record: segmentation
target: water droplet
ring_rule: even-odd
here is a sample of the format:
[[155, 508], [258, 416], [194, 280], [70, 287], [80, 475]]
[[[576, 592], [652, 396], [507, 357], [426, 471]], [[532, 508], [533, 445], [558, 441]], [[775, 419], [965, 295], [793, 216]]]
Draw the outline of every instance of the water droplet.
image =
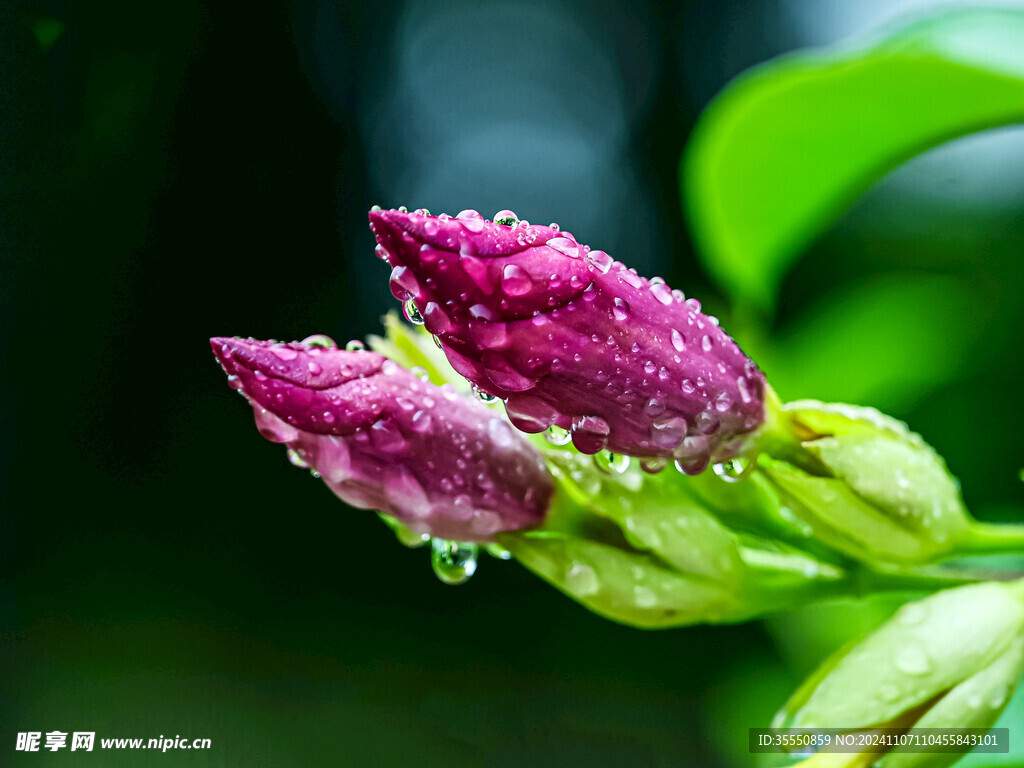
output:
[[702, 349], [706, 352], [710, 352], [712, 348], [712, 340], [708, 335], [704, 335], [701, 340], [701, 345]]
[[657, 597], [654, 591], [647, 587], [638, 585], [634, 587], [634, 600], [637, 607], [644, 608], [653, 608], [657, 603]]
[[529, 433], [537, 433], [545, 431], [554, 423], [558, 416], [558, 411], [546, 402], [529, 394], [512, 393], [505, 404], [506, 413], [512, 423], [517, 429]]
[[578, 451], [587, 454], [594, 454], [601, 450], [605, 447], [610, 431], [610, 427], [604, 419], [596, 416], [578, 416], [573, 419], [571, 429], [572, 442]]
[[388, 251], [384, 247], [383, 245], [379, 244], [375, 246], [375, 254], [377, 258], [383, 261], [388, 261], [389, 255]]
[[410, 369], [410, 371], [414, 376], [422, 381], [426, 382], [430, 381], [429, 373], [424, 367], [420, 366], [416, 366]]
[[889, 684], [883, 684], [878, 689], [878, 696], [881, 701], [888, 703], [893, 701], [899, 696], [899, 691], [896, 686]]
[[671, 339], [673, 347], [678, 351], [681, 352], [685, 350], [685, 340], [682, 334], [674, 328], [671, 333]]
[[478, 545], [470, 542], [459, 542], [435, 538], [431, 543], [431, 563], [435, 574], [444, 584], [457, 585], [465, 583], [477, 571]]
[[724, 462], [717, 463], [713, 465], [713, 470], [718, 477], [725, 481], [730, 483], [737, 482], [749, 476], [756, 463], [756, 461], [748, 457], [734, 457], [734, 458]]
[[361, 351], [365, 351], [365, 346], [363, 342], [357, 339], [353, 339], [348, 342], [345, 347], [346, 351], [353, 352]]
[[300, 342], [301, 344], [316, 348], [337, 348], [336, 342], [331, 338], [322, 334], [316, 334], [307, 337]]
[[505, 294], [513, 297], [522, 296], [530, 292], [533, 287], [533, 282], [526, 270], [519, 266], [514, 264], [505, 265], [502, 275], [502, 289]]
[[640, 466], [643, 471], [649, 474], [657, 474], [664, 470], [667, 465], [667, 459], [660, 457], [645, 457], [640, 460]]
[[378, 212], [382, 210], [382, 207], [379, 205], [374, 205], [370, 208], [371, 212]]
[[644, 412], [648, 417], [655, 418], [662, 415], [664, 412], [666, 407], [664, 402], [656, 397], [651, 397], [644, 406]]
[[693, 383], [690, 379], [683, 379], [681, 386], [682, 391], [687, 394], [691, 394], [695, 392], [695, 387]]
[[472, 390], [475, 397], [481, 402], [487, 404], [491, 404], [498, 400], [498, 397], [479, 388], [476, 384], [472, 384]]
[[610, 270], [614, 262], [610, 255], [601, 250], [592, 250], [587, 255], [587, 260], [589, 264], [603, 274], [607, 274]]
[[672, 304], [673, 300], [670, 288], [662, 282], [657, 284], [652, 284], [650, 290], [651, 294], [663, 305], [668, 306]]
[[398, 212], [407, 213], [408, 213], [408, 207], [403, 205], [398, 207]]
[[596, 573], [592, 567], [584, 564], [576, 563], [570, 567], [566, 573], [566, 588], [569, 592], [578, 597], [586, 597], [595, 594], [599, 589], [599, 584]]
[[425, 325], [425, 320], [416, 305], [414, 300], [410, 299], [403, 304], [403, 311], [404, 315], [409, 322], [415, 325]]
[[393, 268], [390, 278], [389, 286], [393, 296], [400, 301], [408, 301], [420, 293], [420, 286], [412, 270], [405, 266], [400, 265]]
[[924, 675], [930, 672], [932, 668], [932, 664], [926, 652], [922, 646], [911, 642], [901, 646], [897, 653], [895, 661], [896, 667], [901, 671], [913, 675]]
[[515, 228], [519, 223], [519, 218], [513, 211], [506, 209], [496, 212], [493, 218], [493, 223]]
[[668, 450], [673, 449], [680, 445], [687, 433], [687, 424], [685, 418], [681, 416], [669, 416], [657, 417], [651, 424], [649, 430], [652, 441], [657, 448]]
[[432, 426], [432, 418], [429, 412], [422, 410], [418, 410], [413, 415], [409, 426], [412, 431], [422, 434], [429, 432]]
[[547, 241], [546, 245], [568, 257], [575, 258], [579, 257], [579, 244], [573, 240], [566, 237], [556, 237]]
[[322, 367], [317, 362], [313, 361], [309, 361], [307, 364], [307, 369], [311, 375], [316, 376], [322, 373]]
[[624, 299], [618, 298], [614, 298], [613, 315], [617, 321], [625, 321], [628, 317], [630, 310], [630, 306]]
[[281, 360], [287, 362], [293, 360], [298, 356], [298, 352], [296, 350], [286, 347], [276, 347], [271, 347], [270, 351]]
[[294, 466], [305, 469], [309, 468], [309, 465], [308, 465], [299, 451], [291, 447], [287, 448], [287, 457], [290, 463]]
[[549, 444], [556, 446], [562, 446], [566, 445], [571, 441], [572, 437], [571, 433], [563, 428], [556, 425], [551, 425], [545, 432], [545, 438]]
[[608, 451], [601, 451], [593, 456], [595, 466], [600, 470], [608, 474], [622, 474], [630, 467], [630, 457], [625, 455], [613, 453]]

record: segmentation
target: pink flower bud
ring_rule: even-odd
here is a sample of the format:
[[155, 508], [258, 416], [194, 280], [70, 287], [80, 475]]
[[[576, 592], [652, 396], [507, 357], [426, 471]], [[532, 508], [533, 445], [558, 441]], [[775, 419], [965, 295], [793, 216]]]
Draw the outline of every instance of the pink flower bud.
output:
[[527, 440], [482, 404], [458, 394], [451, 386], [437, 387], [379, 354], [304, 343], [279, 343], [233, 338], [213, 338], [210, 343], [233, 388], [243, 393], [253, 407], [258, 428], [268, 440], [287, 444], [293, 463], [313, 468], [339, 497], [354, 507], [379, 510], [396, 518], [417, 533], [461, 541], [491, 541], [496, 533], [539, 524], [545, 516], [554, 485], [539, 454]]
[[700, 304], [658, 280], [643, 279], [604, 252], [582, 245], [568, 232], [500, 217], [511, 225], [489, 222], [470, 210], [453, 217], [381, 209], [369, 213], [379, 252], [392, 265], [392, 290], [399, 299], [413, 301], [427, 328], [439, 339], [453, 367], [482, 390], [503, 399], [511, 421], [522, 430], [536, 433], [554, 425], [570, 430], [576, 449], [589, 454], [604, 449], [633, 456], [674, 458], [685, 472], [701, 472], [710, 461], [723, 461], [739, 453], [747, 436], [764, 422], [764, 375], [710, 316], [700, 313]]

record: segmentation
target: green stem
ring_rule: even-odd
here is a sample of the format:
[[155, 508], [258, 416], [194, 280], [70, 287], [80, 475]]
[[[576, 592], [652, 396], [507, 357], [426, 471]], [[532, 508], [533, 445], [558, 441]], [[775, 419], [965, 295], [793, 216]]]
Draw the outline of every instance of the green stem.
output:
[[881, 592], [905, 591], [920, 592], [933, 592], [943, 589], [989, 580], [990, 576], [985, 572], [944, 569], [931, 567], [903, 570], [892, 570], [863, 566], [853, 574], [854, 594], [858, 596], [866, 596]]
[[1000, 524], [972, 521], [966, 535], [958, 542], [957, 555], [1024, 554], [1024, 524]]

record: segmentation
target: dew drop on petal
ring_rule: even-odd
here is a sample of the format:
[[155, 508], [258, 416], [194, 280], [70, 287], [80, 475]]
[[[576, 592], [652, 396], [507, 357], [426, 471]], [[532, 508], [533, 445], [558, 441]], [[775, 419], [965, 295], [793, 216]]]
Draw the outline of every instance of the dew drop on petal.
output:
[[613, 261], [609, 254], [601, 250], [592, 250], [587, 255], [587, 262], [601, 273], [606, 274], [610, 271]]
[[482, 389], [475, 384], [472, 384], [472, 391], [477, 400], [486, 404], [491, 404], [498, 400], [497, 396], [487, 392]]
[[667, 465], [667, 459], [660, 457], [645, 457], [640, 460], [640, 467], [645, 473], [652, 474], [657, 474], [664, 470]]
[[629, 468], [630, 462], [630, 457], [625, 455], [613, 453], [605, 450], [603, 450], [593, 455], [594, 464], [598, 469], [607, 474], [622, 474]]
[[623, 299], [619, 298], [614, 298], [613, 315], [617, 321], [625, 321], [628, 317], [630, 310], [629, 304]]
[[522, 296], [530, 292], [533, 287], [533, 282], [526, 270], [519, 266], [514, 264], [505, 265], [502, 275], [502, 289], [505, 294], [512, 297]]
[[337, 348], [336, 342], [328, 336], [321, 334], [315, 334], [305, 338], [300, 343], [304, 345], [316, 348]]
[[421, 326], [425, 324], [425, 320], [423, 316], [420, 312], [413, 299], [410, 299], [403, 304], [403, 314], [410, 323]]
[[571, 433], [563, 428], [556, 425], [551, 425], [545, 432], [545, 438], [549, 444], [556, 446], [562, 446], [566, 445], [571, 441], [572, 437]]
[[610, 427], [604, 419], [597, 416], [577, 416], [572, 420], [571, 437], [573, 444], [580, 453], [591, 454], [597, 453], [605, 447], [610, 431]]
[[668, 306], [672, 304], [673, 300], [670, 288], [662, 282], [663, 283], [652, 284], [650, 291], [652, 295], [663, 305]]
[[353, 339], [348, 342], [345, 346], [346, 351], [352, 352], [361, 351], [365, 351], [365, 346], [363, 342], [357, 339]]
[[579, 257], [579, 244], [573, 240], [566, 237], [556, 237], [547, 241], [546, 245], [564, 255], [574, 258]]
[[515, 228], [519, 223], [519, 218], [512, 210], [504, 209], [495, 214], [493, 218], [493, 223]]
[[671, 333], [671, 338], [672, 344], [676, 351], [681, 352], [685, 351], [685, 340], [681, 332], [675, 329], [673, 329]]

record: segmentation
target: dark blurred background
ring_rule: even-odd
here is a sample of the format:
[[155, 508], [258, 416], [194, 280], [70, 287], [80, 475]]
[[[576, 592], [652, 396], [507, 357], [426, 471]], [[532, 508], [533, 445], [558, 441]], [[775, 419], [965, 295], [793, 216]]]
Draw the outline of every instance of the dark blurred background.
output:
[[[371, 204], [492, 212], [507, 207], [537, 224], [555, 220], [590, 243], [701, 298], [728, 323], [728, 307], [697, 266], [681, 210], [676, 167], [694, 119], [708, 99], [741, 70], [797, 46], [828, 44], [935, 3], [820, 0], [696, 0], [675, 5], [652, 2], [270, 2], [8, 2], [0, 4], [0, 493], [0, 764], [296, 766], [745, 765], [747, 727], [761, 726], [826, 650], [886, 615], [887, 604], [817, 608], [765, 624], [655, 632], [622, 628], [591, 615], [514, 564], [487, 559], [467, 586], [448, 588], [433, 578], [425, 551], [405, 551], [374, 515], [347, 508], [258, 436], [246, 405], [228, 389], [205, 340], [213, 334], [297, 339], [318, 332], [343, 340], [379, 331], [379, 315], [395, 307], [365, 219]], [[950, 461], [977, 516], [1019, 517], [1022, 413], [1013, 400], [1022, 381], [1024, 130], [1003, 130], [955, 143], [912, 162], [879, 184], [807, 253], [785, 282], [778, 318], [758, 335], [781, 395], [855, 400], [908, 420]], [[16, 731], [96, 731], [99, 737], [208, 737], [209, 752], [14, 753]], [[893, 338], [906, 356], [874, 360], [871, 332]], [[927, 334], [899, 335], [921, 311], [937, 318]]]

